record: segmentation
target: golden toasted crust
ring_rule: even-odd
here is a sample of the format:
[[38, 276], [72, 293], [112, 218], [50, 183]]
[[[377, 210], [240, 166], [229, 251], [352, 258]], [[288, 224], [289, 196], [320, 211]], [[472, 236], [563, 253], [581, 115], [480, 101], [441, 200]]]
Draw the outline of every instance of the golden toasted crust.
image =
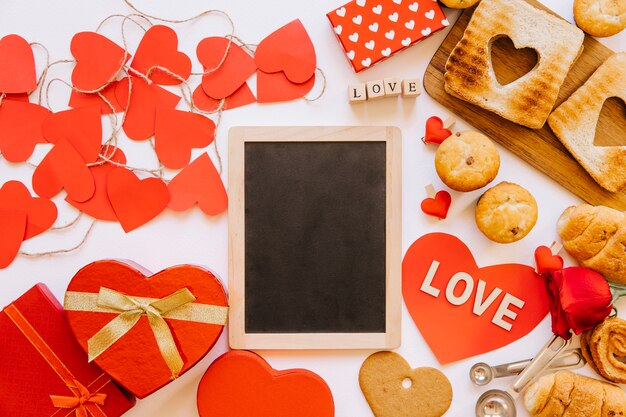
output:
[[592, 36], [601, 37], [613, 36], [626, 28], [626, 0], [574, 0], [574, 17], [577, 25], [584, 31]]
[[[449, 56], [444, 77], [446, 92], [491, 111], [518, 124], [537, 129], [543, 126], [556, 101], [561, 86], [568, 72], [580, 53], [584, 36], [582, 31], [570, 24], [544, 11], [535, 8], [522, 0], [483, 0], [476, 9], [462, 38]], [[517, 48], [533, 48], [538, 51], [539, 61], [535, 68], [517, 80], [504, 86], [499, 84], [491, 65], [490, 50], [492, 42], [500, 36], [509, 36]]]
[[617, 359], [626, 355], [626, 347], [625, 343], [626, 331], [626, 320], [616, 317], [606, 319], [595, 328], [589, 342], [589, 349], [592, 355], [594, 365], [596, 366], [598, 373], [610, 381], [618, 383], [626, 383], [626, 364]]
[[441, 1], [446, 7], [459, 9], [468, 8], [473, 6], [481, 0], [441, 0]]
[[[548, 122], [554, 133], [598, 184], [609, 191], [616, 192], [626, 187], [626, 146], [594, 146], [598, 119], [605, 101], [611, 97], [618, 97], [626, 101], [626, 52], [615, 54], [606, 60], [587, 81], [550, 115]], [[611, 132], [602, 132], [607, 135]]]

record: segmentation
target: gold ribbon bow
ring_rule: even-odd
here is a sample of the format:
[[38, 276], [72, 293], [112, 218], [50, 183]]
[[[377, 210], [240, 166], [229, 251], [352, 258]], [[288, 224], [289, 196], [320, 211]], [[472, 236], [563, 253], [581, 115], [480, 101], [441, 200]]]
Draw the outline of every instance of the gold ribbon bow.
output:
[[50, 395], [51, 400], [56, 408], [71, 409], [75, 410], [76, 417], [102, 416], [103, 414], [97, 405], [104, 405], [107, 395], [102, 393], [91, 394], [88, 389], [78, 381], [74, 379], [74, 388], [79, 392], [73, 397]]

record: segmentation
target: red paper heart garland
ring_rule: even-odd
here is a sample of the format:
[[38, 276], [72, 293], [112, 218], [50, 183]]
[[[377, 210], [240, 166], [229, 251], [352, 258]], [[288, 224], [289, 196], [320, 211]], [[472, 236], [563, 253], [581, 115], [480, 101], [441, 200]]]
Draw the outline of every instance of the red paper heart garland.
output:
[[0, 151], [5, 158], [11, 162], [24, 162], [30, 157], [37, 143], [45, 143], [46, 141], [42, 130], [42, 126], [46, 118], [51, 114], [49, 110], [39, 105], [27, 102], [8, 100], [4, 100], [0, 108]]
[[100, 89], [107, 85], [114, 80], [130, 57], [125, 50], [107, 38], [95, 32], [80, 32], [73, 37], [70, 47], [72, 54], [77, 61], [72, 74], [72, 84], [77, 88], [84, 91], [95, 91]]
[[33, 52], [31, 47], [26, 40], [17, 35], [11, 34], [0, 39], [0, 93], [29, 93], [35, 90], [37, 86], [35, 65]]

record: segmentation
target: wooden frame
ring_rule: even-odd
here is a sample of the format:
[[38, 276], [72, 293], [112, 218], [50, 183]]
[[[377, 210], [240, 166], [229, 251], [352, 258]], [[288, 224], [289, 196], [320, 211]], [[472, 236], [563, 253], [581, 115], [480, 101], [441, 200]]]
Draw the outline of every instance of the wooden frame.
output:
[[[401, 157], [401, 133], [397, 127], [233, 127], [229, 133], [229, 296], [230, 300], [229, 321], [229, 345], [235, 349], [390, 349], [399, 347], [401, 335], [401, 308], [402, 304], [401, 285]], [[317, 142], [356, 142], [377, 141], [386, 142], [386, 258], [386, 333], [245, 333], [245, 209], [244, 146], [246, 142]]]

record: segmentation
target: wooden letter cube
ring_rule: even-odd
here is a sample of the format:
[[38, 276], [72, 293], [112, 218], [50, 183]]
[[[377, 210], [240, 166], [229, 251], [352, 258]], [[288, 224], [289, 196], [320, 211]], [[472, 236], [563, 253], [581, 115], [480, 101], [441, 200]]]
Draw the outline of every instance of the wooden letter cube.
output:
[[385, 97], [385, 89], [383, 80], [375, 80], [367, 82], [367, 95], [369, 100], [379, 99]]
[[348, 90], [349, 96], [349, 100], [350, 104], [365, 102], [367, 99], [366, 86], [363, 82], [359, 84], [349, 85]]
[[402, 83], [402, 96], [406, 98], [415, 98], [421, 94], [420, 82], [419, 78], [414, 78], [412, 79], [404, 79]]
[[385, 93], [386, 97], [396, 97], [401, 94], [402, 84], [400, 80], [394, 77], [395, 78], [384, 78], [384, 85]]

